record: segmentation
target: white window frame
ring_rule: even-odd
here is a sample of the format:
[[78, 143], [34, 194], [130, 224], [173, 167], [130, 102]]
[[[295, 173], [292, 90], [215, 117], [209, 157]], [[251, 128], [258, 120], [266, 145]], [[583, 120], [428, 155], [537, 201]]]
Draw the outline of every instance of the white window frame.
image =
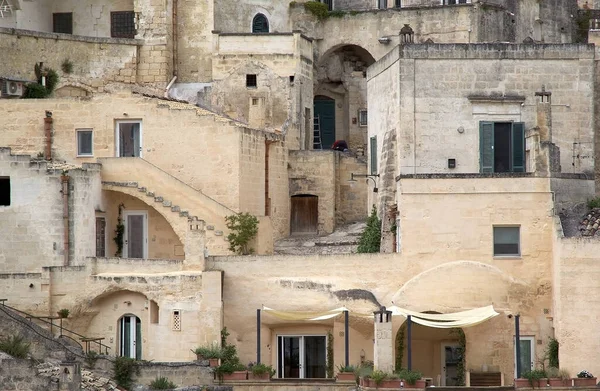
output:
[[[358, 121], [359, 127], [367, 127], [368, 125], [368, 110], [366, 109], [359, 109], [358, 114]], [[365, 113], [366, 118], [366, 122], [362, 123], [362, 118], [361, 114], [364, 113]]]
[[[287, 334], [276, 334], [275, 338], [276, 342], [276, 352], [277, 350], [276, 358], [276, 375], [278, 379], [285, 379], [282, 374], [279, 373], [279, 363], [283, 361], [283, 357], [279, 355], [279, 337], [288, 337], [299, 338], [301, 342], [299, 348], [300, 346], [300, 356], [303, 360], [300, 364], [300, 375], [299, 379], [305, 379], [305, 363], [304, 350], [305, 346], [304, 339], [306, 337], [325, 337], [325, 351], [327, 352], [329, 342], [327, 338], [327, 334]], [[326, 366], [327, 364], [327, 355], [326, 357]]]
[[127, 258], [129, 254], [128, 253], [128, 245], [127, 240], [128, 232], [129, 226], [128, 228], [127, 217], [130, 215], [142, 215], [143, 217], [143, 259], [148, 259], [148, 227], [149, 223], [147, 210], [123, 210], [123, 216], [124, 234], [122, 254], [123, 258]]
[[[377, 9], [387, 9], [388, 7], [388, 1], [386, 0], [376, 0], [377, 2]], [[382, 7], [380, 6], [384, 5], [384, 7]], [[382, 3], [383, 1], [383, 4]]]
[[[93, 157], [94, 155], [94, 133], [92, 128], [80, 128], [76, 129], [76, 149], [77, 151], [76, 156], [79, 157]], [[88, 155], [88, 153], [81, 153], [80, 149], [79, 136], [80, 134], [85, 132], [89, 132], [91, 135], [91, 146], [90, 144], [91, 151]]]
[[139, 136], [140, 140], [139, 141], [140, 147], [139, 154], [139, 158], [143, 158], [143, 123], [141, 119], [134, 119], [130, 120], [126, 119], [121, 119], [119, 120], [115, 120], [115, 134], [114, 132], [115, 140], [115, 157], [121, 157], [119, 154], [120, 149], [119, 126], [122, 123], [139, 123]]
[[[492, 249], [493, 257], [498, 258], [520, 258], [522, 255], [522, 246], [521, 229], [521, 225], [492, 225]], [[494, 232], [495, 228], [514, 228], [518, 229], [518, 237], [519, 235], [518, 244], [518, 254], [496, 254], [494, 250], [495, 244]]]

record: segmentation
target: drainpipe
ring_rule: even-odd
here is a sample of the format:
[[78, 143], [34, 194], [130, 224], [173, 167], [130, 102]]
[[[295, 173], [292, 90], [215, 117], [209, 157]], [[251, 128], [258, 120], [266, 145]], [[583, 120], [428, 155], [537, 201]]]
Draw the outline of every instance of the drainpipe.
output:
[[270, 215], [269, 180], [269, 153], [270, 145], [275, 141], [265, 140], [265, 217]]
[[52, 160], [52, 130], [53, 126], [52, 111], [45, 111], [44, 126], [45, 141], [44, 152], [44, 156], [46, 160]]
[[173, 77], [178, 77], [178, 17], [177, 13], [178, 5], [178, 0], [173, 0], [173, 10], [172, 14], [173, 32]]
[[69, 225], [69, 206], [68, 202], [69, 194], [69, 176], [64, 173], [61, 176], [61, 181], [62, 189], [61, 191], [63, 199], [63, 216], [64, 238], [64, 266], [69, 266], [69, 251], [70, 253], [69, 244], [69, 232], [70, 234]]

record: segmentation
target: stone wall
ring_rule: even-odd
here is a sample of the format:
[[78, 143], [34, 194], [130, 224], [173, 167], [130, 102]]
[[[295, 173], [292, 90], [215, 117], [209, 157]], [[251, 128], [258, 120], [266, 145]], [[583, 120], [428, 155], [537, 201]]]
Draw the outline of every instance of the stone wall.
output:
[[111, 37], [111, 12], [120, 11], [134, 11], [134, 0], [105, 0], [100, 4], [91, 0], [81, 1], [69, 0], [71, 1], [52, 1], [51, 8], [52, 13], [70, 12], [73, 13], [73, 34], [77, 35], [95, 37]]
[[53, 384], [49, 377], [38, 376], [36, 367], [32, 365], [31, 360], [0, 359], [0, 383], [5, 390], [41, 391], [49, 391], [58, 390], [58, 384]]
[[[39, 62], [44, 62], [44, 66], [56, 70], [60, 77], [60, 82], [59, 86], [71, 84], [77, 85], [82, 84], [93, 88], [102, 90], [106, 83], [112, 82], [135, 83], [136, 75], [137, 48], [142, 42], [133, 39], [111, 38], [99, 38], [85, 37], [0, 28], [0, 51], [7, 53], [15, 53], [17, 47], [19, 55], [8, 55], [0, 59], [0, 67], [3, 76], [35, 81], [34, 65]], [[61, 69], [62, 62], [68, 59], [73, 63], [73, 73], [68, 75], [64, 74]]]
[[212, 60], [211, 53], [213, 49], [213, 44], [212, 31], [216, 29], [215, 19], [214, 1], [200, 2], [185, 0], [183, 1], [178, 1], [177, 18], [177, 22], [180, 27], [177, 32], [178, 36], [177, 43], [177, 59], [178, 57], [177, 70], [178, 82], [184, 83], [203, 82], [210, 82], [212, 79]]
[[[552, 120], [554, 141], [561, 148], [561, 163], [563, 172], [591, 172], [594, 163], [592, 142], [595, 128], [589, 115], [593, 110], [594, 72], [593, 65], [594, 53], [591, 47], [583, 45], [560, 46], [556, 45], [413, 45], [402, 48], [399, 56], [400, 112], [398, 140], [408, 140], [399, 150], [401, 173], [454, 172], [479, 172], [479, 121], [509, 121], [524, 122], [526, 129], [536, 126], [535, 94], [544, 84], [547, 91], [552, 91]], [[381, 110], [388, 105], [388, 94], [374, 97], [369, 103], [371, 110]], [[380, 75], [387, 81], [382, 64], [369, 70], [369, 84]], [[447, 158], [456, 158], [456, 169], [447, 168]], [[388, 122], [386, 128], [396, 126], [394, 121]], [[574, 161], [571, 152], [575, 148], [577, 157]], [[510, 102], [510, 97], [523, 97]], [[416, 140], [422, 141], [415, 147]], [[473, 147], [465, 149], [465, 144]], [[525, 99], [522, 105], [519, 99]]]
[[336, 211], [335, 222], [336, 226], [356, 221], [361, 221], [365, 219], [370, 211], [367, 202], [368, 193], [372, 191], [371, 184], [365, 184], [363, 177], [358, 178], [356, 183], [349, 182], [352, 174], [364, 175], [366, 172], [366, 165], [364, 158], [351, 156], [347, 154], [339, 152], [335, 152], [336, 156], [336, 188], [335, 192], [336, 198]]
[[261, 13], [267, 17], [269, 24], [269, 32], [286, 32], [291, 31], [289, 21], [288, 10], [290, 6], [288, 1], [282, 0], [258, 0], [248, 4], [244, 3], [216, 2], [214, 12], [214, 21], [215, 29], [222, 32], [243, 33], [248, 33], [252, 32], [252, 21], [256, 14]]

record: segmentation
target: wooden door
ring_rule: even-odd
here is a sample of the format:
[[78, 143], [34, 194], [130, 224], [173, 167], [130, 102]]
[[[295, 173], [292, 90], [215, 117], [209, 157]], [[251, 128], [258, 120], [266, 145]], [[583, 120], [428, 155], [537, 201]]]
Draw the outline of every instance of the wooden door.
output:
[[316, 234], [318, 230], [318, 197], [310, 195], [300, 195], [291, 197], [291, 234]]

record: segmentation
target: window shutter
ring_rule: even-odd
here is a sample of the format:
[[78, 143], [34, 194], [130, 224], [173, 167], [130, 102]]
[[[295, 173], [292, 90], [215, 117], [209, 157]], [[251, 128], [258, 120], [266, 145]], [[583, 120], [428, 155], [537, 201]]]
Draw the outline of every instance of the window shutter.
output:
[[253, 21], [252, 30], [253, 33], [268, 33], [269, 31], [269, 27], [267, 17], [262, 14], [258, 14], [254, 17]]
[[524, 128], [524, 123], [513, 123], [512, 130], [512, 172], [525, 172], [525, 156], [524, 149], [525, 151]]
[[494, 126], [493, 122], [485, 122], [481, 121], [480, 124], [480, 173], [494, 173]]
[[371, 137], [370, 140], [370, 174], [372, 175], [376, 175], [377, 173], [377, 138], [375, 137]]

